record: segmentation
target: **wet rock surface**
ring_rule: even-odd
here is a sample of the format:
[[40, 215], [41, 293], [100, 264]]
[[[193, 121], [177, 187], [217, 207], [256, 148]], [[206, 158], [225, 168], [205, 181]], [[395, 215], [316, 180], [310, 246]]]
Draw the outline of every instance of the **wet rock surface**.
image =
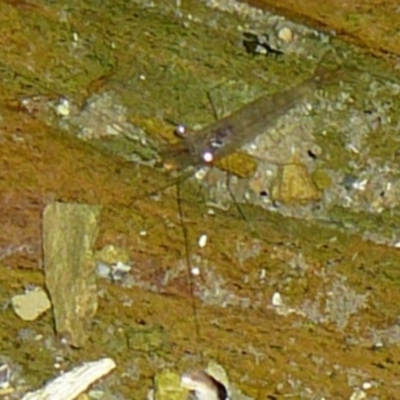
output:
[[307, 0], [300, 3], [294, 0], [285, 0], [278, 3], [272, 0], [247, 0], [247, 3], [276, 12], [279, 14], [298, 21], [302, 21], [328, 31], [333, 32], [348, 41], [367, 48], [374, 53], [384, 57], [391, 58], [395, 62], [395, 58], [391, 56], [400, 54], [400, 49], [395, 35], [391, 34], [400, 25], [397, 16], [399, 10], [398, 3], [394, 0], [385, 1], [384, 6], [378, 1], [367, 2], [360, 0], [349, 2], [326, 1], [322, 4], [313, 0]]
[[[251, 10], [246, 14], [216, 12], [197, 2], [180, 4], [121, 2], [110, 4], [30, 4], [9, 1], [0, 5], [5, 51], [1, 63], [2, 83], [0, 133], [0, 198], [2, 230], [0, 236], [0, 351], [10, 368], [11, 398], [18, 398], [60, 373], [90, 360], [108, 356], [115, 359], [118, 369], [86, 395], [117, 399], [146, 398], [158, 372], [169, 369], [179, 376], [188, 371], [202, 371], [209, 360], [216, 359], [229, 375], [229, 382], [248, 398], [349, 398], [396, 399], [399, 369], [398, 344], [399, 265], [398, 242], [398, 76], [387, 64], [322, 33], [270, 14]], [[82, 349], [63, 348], [54, 334], [52, 317], [48, 312], [33, 322], [21, 321], [10, 307], [10, 298], [28, 286], [44, 287], [42, 236], [43, 209], [56, 200], [103, 207], [95, 249], [123, 249], [101, 253], [90, 278], [98, 276], [98, 309], [89, 340]], [[241, 178], [214, 168], [197, 172], [193, 178], [180, 181], [177, 197], [176, 179], [149, 166], [157, 163], [157, 147], [164, 149], [174, 137], [168, 121], [183, 121], [196, 130], [214, 121], [204, 92], [211, 91], [218, 116], [228, 113], [260, 95], [284, 90], [310, 77], [326, 50], [333, 51], [326, 67], [339, 64], [343, 73], [281, 119], [264, 134], [242, 148], [252, 168], [239, 168]], [[301, 173], [322, 197], [305, 204], [276, 204], [270, 191], [281, 170], [295, 159], [301, 166]], [[244, 30], [256, 38], [253, 54], [247, 52], [243, 43]]]

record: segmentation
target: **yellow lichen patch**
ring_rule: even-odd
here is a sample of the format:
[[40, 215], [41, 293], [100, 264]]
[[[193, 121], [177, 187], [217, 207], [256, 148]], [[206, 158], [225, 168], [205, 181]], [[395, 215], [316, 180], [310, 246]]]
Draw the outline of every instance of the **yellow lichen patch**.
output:
[[241, 152], [237, 152], [227, 156], [217, 162], [216, 165], [221, 169], [229, 172], [241, 178], [247, 178], [251, 176], [255, 171], [257, 167], [257, 163], [253, 157], [245, 153]]
[[274, 200], [289, 204], [290, 203], [303, 203], [320, 200], [322, 193], [315, 184], [307, 169], [304, 165], [292, 163], [294, 164], [287, 164], [282, 166], [276, 181], [272, 189], [272, 196]]

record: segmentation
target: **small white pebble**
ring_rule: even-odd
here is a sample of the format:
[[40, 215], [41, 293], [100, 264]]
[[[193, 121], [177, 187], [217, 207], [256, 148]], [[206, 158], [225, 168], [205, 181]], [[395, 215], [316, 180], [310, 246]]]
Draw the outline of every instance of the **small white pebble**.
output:
[[205, 177], [207, 173], [207, 168], [200, 168], [195, 174], [195, 176], [198, 181], [202, 181]]
[[59, 116], [65, 117], [69, 115], [70, 113], [70, 103], [68, 99], [62, 98], [55, 108], [56, 112]]
[[102, 278], [106, 278], [109, 277], [111, 271], [110, 267], [107, 264], [100, 262], [97, 265], [96, 269], [97, 271], [97, 275]]
[[253, 143], [254, 144], [250, 144], [249, 147], [249, 149], [253, 151], [257, 150], [257, 145]]
[[146, 76], [144, 74], [140, 74], [139, 77], [140, 80], [145, 81], [146, 80]]
[[4, 363], [0, 364], [0, 393], [4, 394], [8, 393], [10, 393], [6, 390], [10, 388], [10, 378], [11, 372], [10, 368], [7, 363]]
[[130, 272], [132, 267], [131, 266], [120, 261], [119, 261], [114, 265], [112, 266], [112, 270], [114, 273], [117, 272], [127, 273]]
[[357, 181], [352, 184], [353, 188], [357, 190], [364, 191], [366, 188], [367, 182], [368, 184], [368, 179], [365, 179], [361, 181]]
[[279, 292], [275, 292], [272, 297], [272, 305], [275, 307], [281, 307], [283, 305], [283, 301], [282, 297]]
[[103, 390], [97, 390], [94, 389], [90, 390], [88, 394], [89, 394], [89, 398], [93, 400], [100, 400], [105, 397], [104, 394], [105, 394]]
[[54, 360], [54, 365], [61, 365], [64, 361], [65, 363], [65, 359], [61, 356], [56, 356]]
[[358, 389], [354, 392], [353, 392], [350, 398], [350, 400], [363, 400], [367, 398], [366, 393], [363, 391]]
[[43, 314], [52, 307], [46, 291], [38, 286], [32, 290], [29, 290], [24, 293], [15, 295], [11, 298], [11, 304], [16, 315], [20, 318], [25, 321], [33, 321]]
[[191, 270], [191, 274], [195, 276], [196, 276], [200, 275], [200, 269], [197, 267], [192, 267]]
[[199, 248], [204, 248], [206, 246], [208, 237], [207, 236], [206, 234], [202, 234], [199, 238], [198, 240], [198, 244]]
[[280, 38], [283, 42], [288, 43], [292, 41], [293, 39], [293, 32], [287, 27], [283, 27], [283, 28], [279, 30], [278, 34], [279, 40]]
[[259, 277], [260, 281], [263, 281], [265, 279], [266, 275], [266, 271], [263, 267], [260, 272], [260, 276]]
[[274, 175], [274, 172], [270, 169], [268, 169], [265, 171], [266, 175], [266, 176], [270, 177]]
[[362, 389], [364, 390], [368, 390], [372, 388], [373, 386], [371, 382], [364, 382], [362, 385]]

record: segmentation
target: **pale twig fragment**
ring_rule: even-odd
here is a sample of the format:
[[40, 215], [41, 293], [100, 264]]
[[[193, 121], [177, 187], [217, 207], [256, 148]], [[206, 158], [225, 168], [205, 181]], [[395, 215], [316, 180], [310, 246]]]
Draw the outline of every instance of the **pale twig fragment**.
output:
[[104, 358], [97, 361], [87, 362], [63, 374], [47, 384], [46, 386], [34, 392], [28, 392], [21, 400], [74, 400], [82, 393], [86, 391], [91, 385], [106, 375], [116, 367], [115, 361], [110, 358]]

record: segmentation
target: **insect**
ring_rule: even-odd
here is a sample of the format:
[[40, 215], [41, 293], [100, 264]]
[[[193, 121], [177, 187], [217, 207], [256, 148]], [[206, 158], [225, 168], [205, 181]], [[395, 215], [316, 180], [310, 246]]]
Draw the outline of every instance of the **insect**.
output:
[[[316, 89], [331, 79], [332, 75], [319, 66], [314, 75], [297, 86], [282, 92], [271, 95], [263, 96], [246, 105], [229, 115], [196, 132], [187, 133], [178, 126], [178, 129], [183, 136], [177, 144], [165, 146], [160, 153], [163, 169], [168, 172], [172, 170], [178, 173], [178, 177], [171, 182], [166, 182], [169, 187], [177, 183], [177, 193], [179, 217], [184, 246], [181, 256], [186, 264], [187, 279], [189, 283], [194, 323], [195, 339], [198, 340], [202, 333], [198, 317], [198, 301], [195, 296], [195, 290], [192, 273], [192, 255], [187, 226], [185, 221], [186, 217], [181, 203], [180, 183], [184, 178], [192, 175], [198, 170], [203, 167], [215, 164], [273, 126], [277, 120], [295, 106], [303, 101], [312, 97]], [[71, 112], [68, 108], [68, 104], [63, 100], [55, 105], [55, 109], [62, 113], [61, 117], [65, 120], [69, 117]], [[123, 122], [114, 122], [111, 115], [111, 121], [110, 126], [123, 134], [128, 134], [126, 127]], [[186, 382], [199, 398], [196, 379]], [[93, 118], [98, 122], [104, 115], [95, 110]], [[145, 198], [153, 193], [145, 193], [141, 198]], [[156, 187], [153, 192], [159, 192], [161, 187]], [[107, 124], [102, 119], [102, 125]], [[218, 399], [224, 395], [218, 394]], [[198, 377], [205, 377], [201, 373]]]
[[262, 96], [247, 104], [223, 118], [196, 132], [185, 133], [182, 125], [177, 128], [182, 138], [181, 142], [164, 150], [161, 155], [164, 161], [164, 166], [168, 169], [184, 169], [190, 166], [199, 167], [213, 164], [234, 152], [245, 144], [266, 131], [275, 124], [277, 120], [303, 101], [311, 99], [316, 90], [336, 76], [336, 72], [325, 69], [322, 65], [323, 59], [312, 76], [296, 86], [284, 91]]

